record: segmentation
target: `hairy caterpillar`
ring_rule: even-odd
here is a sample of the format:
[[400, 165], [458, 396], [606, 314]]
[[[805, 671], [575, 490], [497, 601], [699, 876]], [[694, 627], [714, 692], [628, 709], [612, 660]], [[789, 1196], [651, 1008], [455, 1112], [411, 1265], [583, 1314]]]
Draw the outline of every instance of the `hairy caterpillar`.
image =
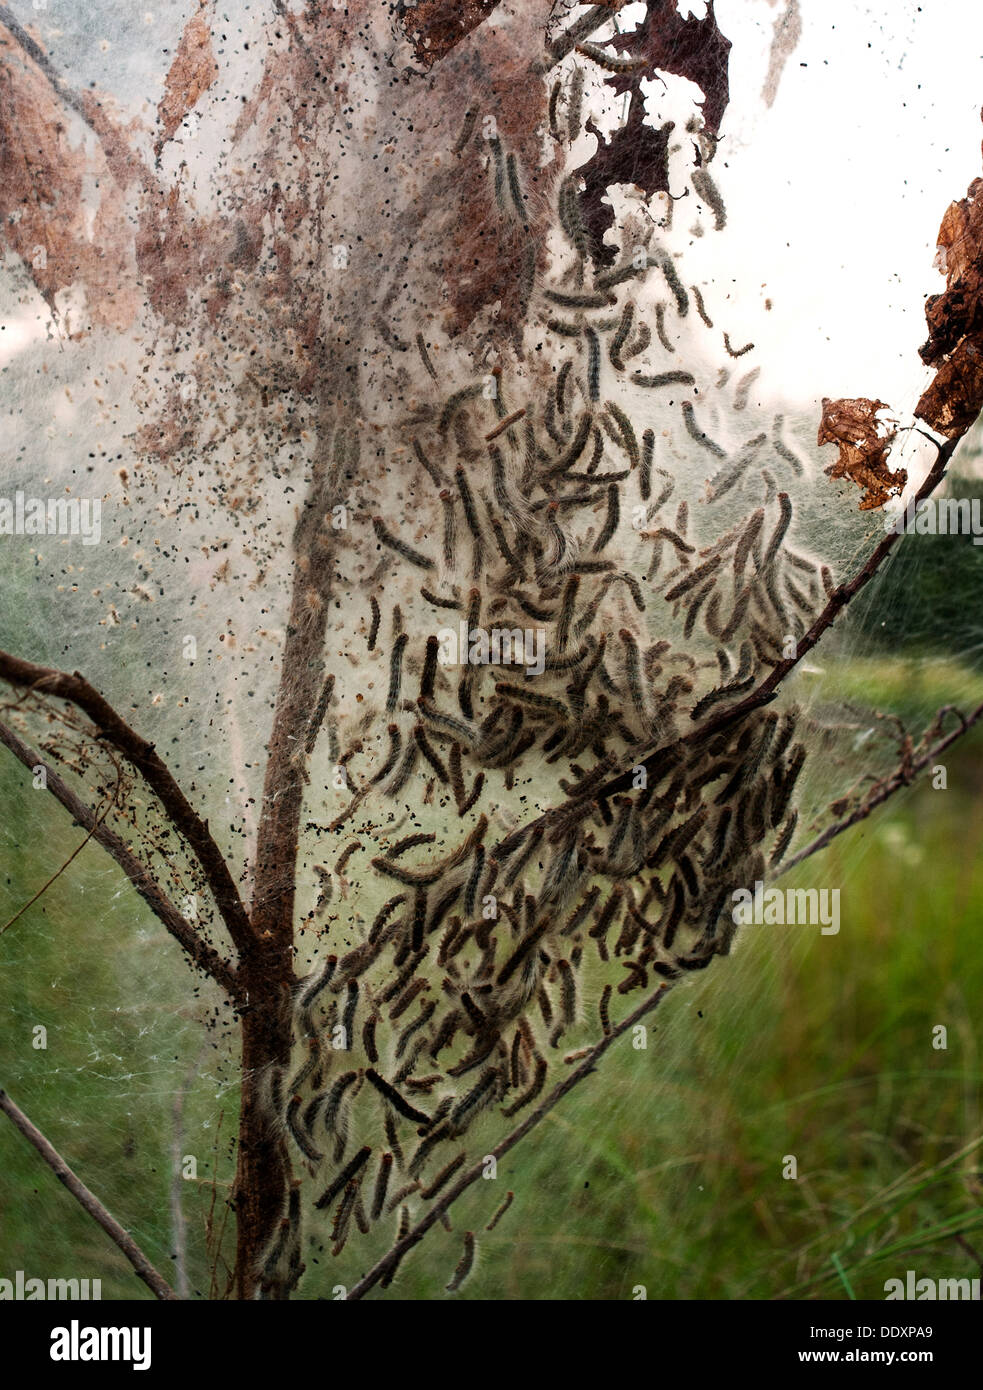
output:
[[698, 168], [694, 170], [691, 177], [693, 185], [700, 199], [709, 206], [715, 217], [715, 230], [720, 231], [726, 226], [726, 210], [719, 192], [712, 178], [707, 170]]
[[725, 349], [732, 358], [739, 358], [754, 349], [754, 343], [750, 342], [740, 349], [734, 349], [731, 344], [729, 335], [726, 331], [723, 336]]
[[412, 564], [426, 571], [433, 570], [434, 562], [426, 556], [409, 546], [389, 531], [381, 517], [376, 516], [372, 519], [374, 530], [380, 542], [384, 544]]
[[690, 287], [696, 303], [699, 316], [707, 327], [712, 329], [714, 326], [706, 311], [702, 294], [699, 288], [695, 285]]
[[472, 1271], [475, 1257], [475, 1240], [473, 1232], [467, 1230], [464, 1234], [464, 1246], [462, 1255], [446, 1288], [447, 1292], [457, 1292]]
[[336, 1176], [328, 1186], [323, 1194], [314, 1204], [316, 1209], [322, 1210], [330, 1206], [338, 1194], [357, 1176], [368, 1160], [372, 1152], [372, 1147], [365, 1145]]
[[492, 1231], [506, 1213], [514, 1200], [514, 1191], [509, 1190], [505, 1198], [496, 1211], [485, 1229], [488, 1232]]

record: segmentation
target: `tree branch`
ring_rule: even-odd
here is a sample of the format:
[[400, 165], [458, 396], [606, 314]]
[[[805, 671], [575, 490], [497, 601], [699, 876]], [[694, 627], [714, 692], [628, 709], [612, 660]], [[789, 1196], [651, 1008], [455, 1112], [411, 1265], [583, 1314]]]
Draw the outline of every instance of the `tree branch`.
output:
[[43, 667], [0, 650], [0, 676], [12, 685], [63, 699], [76, 706], [91, 719], [102, 736], [128, 758], [159, 798], [173, 826], [189, 845], [199, 863], [235, 945], [241, 954], [248, 954], [253, 940], [248, 917], [224, 857], [211, 835], [207, 822], [193, 809], [173, 776], [155, 750], [155, 746], [138, 735], [80, 673], [69, 674]]
[[[598, 1042], [579, 1065], [559, 1084], [533, 1112], [488, 1153], [498, 1161], [543, 1120], [563, 1097], [596, 1068], [597, 1063], [614, 1042], [658, 1006], [674, 985], [665, 981], [631, 1013], [612, 1027], [612, 1031]], [[389, 1271], [395, 1271], [405, 1254], [416, 1245], [465, 1190], [481, 1178], [485, 1170], [487, 1154], [466, 1171], [428, 1211], [426, 1215], [374, 1265], [347, 1294], [347, 1301], [361, 1300]]]
[[164, 1301], [176, 1301], [177, 1295], [153, 1266], [129, 1234], [78, 1177], [40, 1131], [16, 1105], [4, 1090], [0, 1088], [0, 1108], [51, 1168], [59, 1180], [110, 1237], [129, 1261], [138, 1277], [147, 1285], [158, 1299]]
[[900, 769], [875, 787], [869, 797], [848, 816], [830, 826], [812, 842], [787, 861], [781, 864], [780, 873], [784, 873], [823, 849], [836, 837], [865, 819], [878, 807], [902, 787], [909, 784], [913, 775], [922, 771], [937, 757], [965, 734], [983, 718], [983, 703], [969, 715], [960, 717], [962, 725], [930, 748], [908, 766]]
[[139, 894], [193, 962], [211, 977], [236, 1001], [239, 996], [239, 985], [234, 968], [203, 940], [193, 926], [178, 911], [158, 886], [149, 869], [112, 830], [105, 826], [37, 752], [28, 746], [5, 724], [0, 721], [0, 739], [29, 771], [40, 765], [45, 769], [47, 789], [112, 857], [121, 867]]

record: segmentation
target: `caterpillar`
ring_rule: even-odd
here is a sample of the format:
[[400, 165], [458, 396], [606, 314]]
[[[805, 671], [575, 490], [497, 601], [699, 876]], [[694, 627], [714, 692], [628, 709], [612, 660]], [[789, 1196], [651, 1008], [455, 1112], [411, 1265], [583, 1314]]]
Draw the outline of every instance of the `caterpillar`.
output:
[[417, 439], [413, 438], [411, 442], [417, 459], [438, 488], [446, 487], [446, 479], [440, 468], [430, 460]]
[[714, 326], [706, 311], [702, 294], [699, 288], [694, 285], [691, 288], [700, 318], [708, 328], [712, 329]]
[[344, 1188], [356, 1177], [367, 1162], [372, 1152], [371, 1146], [366, 1145], [351, 1159], [344, 1169], [339, 1172], [326, 1189], [322, 1196], [314, 1203], [315, 1209], [322, 1210], [330, 1206], [336, 1196]]
[[358, 1074], [355, 1070], [345, 1073], [335, 1081], [328, 1095], [323, 1116], [323, 1125], [328, 1134], [339, 1134], [337, 1123], [339, 1117], [341, 1106], [347, 1091], [358, 1080]]
[[433, 380], [437, 382], [438, 378], [436, 370], [429, 356], [422, 332], [417, 332], [415, 340], [421, 359], [426, 370]]
[[633, 303], [629, 302], [625, 305], [620, 322], [608, 345], [609, 357], [615, 368], [622, 371], [621, 350], [627, 339], [633, 323], [635, 309]]
[[466, 743], [470, 746], [474, 746], [476, 739], [475, 734], [471, 726], [451, 715], [439, 710], [429, 701], [420, 698], [417, 702], [420, 712], [426, 722], [436, 728], [439, 732], [448, 733]]
[[336, 677], [331, 673], [325, 679], [316, 705], [309, 722], [305, 737], [305, 752], [307, 756], [312, 756], [319, 732], [332, 696]]
[[462, 128], [457, 141], [451, 151], [456, 155], [460, 155], [469, 143], [474, 131], [478, 114], [477, 110], [472, 108], [466, 111]]
[[476, 541], [481, 541], [483, 533], [480, 526], [472, 492], [463, 467], [459, 465], [455, 471], [455, 478], [469, 528]]
[[692, 402], [684, 401], [681, 406], [687, 432], [693, 440], [700, 444], [716, 457], [722, 459], [726, 457], [725, 451], [705, 434], [701, 432], [696, 422]]
[[733, 695], [741, 694], [752, 686], [754, 682], [753, 674], [744, 680], [736, 681], [729, 685], [715, 688], [706, 694], [691, 710], [690, 716], [694, 721], [699, 719], [716, 703]]
[[567, 103], [567, 116], [568, 138], [571, 144], [575, 142], [579, 136], [582, 118], [582, 104], [584, 89], [585, 74], [583, 68], [579, 65], [575, 65], [573, 71]]
[[[407, 1025], [397, 1039], [395, 1050], [395, 1061], [402, 1059], [408, 1046], [417, 1031], [426, 1024], [437, 1009], [437, 1002], [431, 999], [421, 1010], [417, 1017]], [[411, 1069], [415, 1059], [414, 1055], [409, 1064], [409, 1069]], [[425, 1044], [421, 1043], [421, 1047]]]
[[506, 172], [509, 191], [514, 207], [521, 217], [525, 217], [525, 209], [515, 153], [509, 152], [506, 161]]
[[456, 1157], [446, 1164], [427, 1187], [421, 1190], [421, 1198], [428, 1200], [432, 1199], [448, 1182], [466, 1161], [466, 1151], [461, 1151]]
[[644, 57], [636, 57], [609, 54], [604, 48], [597, 44], [584, 42], [576, 44], [576, 51], [594, 62], [606, 70], [618, 74], [644, 70], [648, 65], [648, 59]]
[[402, 671], [402, 659], [403, 651], [409, 639], [407, 634], [402, 633], [396, 639], [393, 645], [390, 662], [390, 681], [386, 707], [388, 712], [393, 713], [397, 708], [401, 691]]
[[638, 386], [644, 388], [655, 389], [676, 384], [688, 386], [695, 386], [695, 378], [692, 374], [682, 371], [672, 371], [654, 375], [648, 375], [636, 372], [632, 376], [632, 381]]
[[589, 327], [584, 330], [588, 340], [588, 370], [587, 374], [589, 399], [593, 402], [599, 401], [600, 391], [600, 376], [601, 364], [600, 343], [597, 331]]
[[572, 440], [558, 460], [546, 470], [546, 477], [552, 477], [566, 472], [574, 466], [581, 456], [591, 432], [593, 421], [591, 413], [588, 409], [582, 416]]
[[666, 332], [665, 323], [665, 315], [666, 305], [661, 302], [656, 305], [656, 331], [663, 348], [670, 354], [675, 355], [675, 347], [669, 339]]
[[548, 288], [544, 292], [545, 297], [560, 307], [576, 309], [586, 309], [607, 307], [616, 302], [616, 296], [607, 292], [569, 292]]
[[387, 529], [381, 517], [376, 516], [372, 520], [373, 527], [380, 542], [385, 545], [410, 563], [426, 571], [433, 570], [434, 562], [402, 541]]
[[428, 1125], [432, 1122], [430, 1116], [412, 1106], [399, 1092], [376, 1071], [374, 1067], [370, 1067], [365, 1072], [366, 1078], [373, 1086], [396, 1111], [405, 1118], [419, 1125]]
[[741, 379], [734, 397], [733, 406], [734, 411], [742, 411], [746, 409], [751, 386], [760, 374], [761, 370], [760, 366], [755, 368]]
[[613, 537], [617, 530], [620, 518], [620, 511], [619, 502], [620, 496], [617, 484], [611, 484], [607, 489], [607, 513], [605, 522], [592, 548], [594, 554], [602, 551]]
[[544, 1087], [548, 1072], [548, 1063], [537, 1053], [535, 1057], [535, 1067], [533, 1079], [529, 1086], [508, 1106], [502, 1109], [501, 1113], [505, 1118], [510, 1118], [536, 1098]]
[[550, 131], [554, 139], [559, 142], [562, 137], [558, 126], [557, 111], [559, 98], [562, 88], [562, 82], [557, 80], [551, 88], [548, 106], [548, 116]]
[[695, 169], [692, 174], [692, 183], [700, 199], [709, 206], [714, 215], [715, 221], [715, 230], [720, 231], [726, 226], [726, 209], [718, 189], [708, 171], [704, 169]]
[[784, 443], [781, 437], [784, 420], [784, 416], [780, 414], [775, 417], [773, 426], [772, 445], [775, 453], [784, 461], [789, 464], [796, 476], [802, 476], [805, 470], [800, 460]]
[[456, 517], [452, 495], [448, 489], [444, 488], [438, 493], [443, 509], [443, 554], [444, 562], [448, 569], [452, 569], [455, 563], [456, 547]]
[[485, 1229], [488, 1232], [492, 1231], [506, 1213], [514, 1200], [514, 1191], [509, 1190], [505, 1198], [496, 1211]]
[[337, 1209], [332, 1232], [333, 1245], [332, 1254], [336, 1258], [342, 1251], [346, 1243], [350, 1221], [358, 1194], [358, 1184], [351, 1180], [346, 1186], [342, 1199]]
[[731, 344], [729, 335], [726, 331], [723, 336], [724, 346], [730, 357], [735, 358], [739, 358], [754, 349], [755, 344], [750, 342], [740, 349], [734, 349]]
[[629, 418], [623, 410], [614, 402], [608, 402], [606, 408], [618, 426], [621, 433], [623, 446], [631, 461], [632, 468], [637, 467], [639, 462], [639, 451], [634, 429]]
[[457, 391], [449, 397], [442, 411], [438, 424], [438, 431], [442, 436], [446, 436], [454, 417], [462, 405], [482, 395], [483, 387], [481, 383], [475, 383]]
[[447, 1292], [457, 1292], [472, 1271], [475, 1257], [475, 1240], [473, 1232], [467, 1230], [464, 1234], [464, 1248], [460, 1259], [446, 1288]]
[[790, 497], [788, 493], [783, 492], [778, 494], [780, 517], [766, 550], [763, 563], [763, 568], [768, 569], [774, 561], [792, 519], [793, 509]]
[[774, 842], [769, 857], [769, 865], [774, 867], [781, 861], [787, 850], [796, 829], [798, 818], [798, 810], [793, 810], [786, 820]]

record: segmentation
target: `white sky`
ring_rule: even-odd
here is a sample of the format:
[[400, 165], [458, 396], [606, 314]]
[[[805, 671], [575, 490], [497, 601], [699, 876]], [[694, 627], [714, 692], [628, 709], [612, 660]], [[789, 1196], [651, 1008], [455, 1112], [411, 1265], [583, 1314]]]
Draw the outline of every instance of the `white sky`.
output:
[[[945, 209], [983, 170], [981, 155], [983, 88], [983, 4], [974, 0], [800, 0], [804, 37], [787, 64], [775, 104], [769, 111], [760, 99], [773, 25], [786, 0], [717, 0], [718, 23], [732, 41], [731, 104], [724, 119], [722, 144], [712, 167], [728, 208], [728, 230], [705, 238], [691, 251], [687, 271], [693, 275], [701, 255], [719, 286], [722, 270], [742, 289], [731, 310], [741, 342], [753, 337], [773, 384], [794, 397], [878, 395], [899, 411], [911, 408], [928, 377], [916, 354], [925, 337], [924, 296], [942, 290], [945, 281], [933, 267], [937, 231]], [[770, 294], [774, 308], [764, 313], [763, 300]], [[702, 14], [704, 5], [679, 6]]]

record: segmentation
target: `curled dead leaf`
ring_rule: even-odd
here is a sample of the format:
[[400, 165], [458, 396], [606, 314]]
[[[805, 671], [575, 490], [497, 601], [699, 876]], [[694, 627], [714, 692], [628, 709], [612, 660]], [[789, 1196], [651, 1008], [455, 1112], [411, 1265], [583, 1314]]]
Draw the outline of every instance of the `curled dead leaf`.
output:
[[886, 461], [897, 432], [892, 428], [883, 426], [876, 418], [878, 411], [887, 408], [882, 401], [863, 398], [834, 400], [824, 397], [822, 418], [817, 437], [818, 444], [835, 443], [839, 449], [839, 459], [825, 470], [833, 478], [849, 477], [864, 493], [859, 504], [860, 510], [880, 508], [891, 496], [901, 493], [907, 481], [907, 472], [902, 469], [892, 472]]
[[983, 406], [983, 182], [979, 178], [970, 187], [966, 198], [950, 205], [945, 214], [939, 231], [937, 264], [948, 280], [945, 292], [929, 298], [925, 307], [930, 336], [919, 352], [924, 362], [938, 367], [935, 378], [919, 400], [916, 414], [933, 428], [950, 438], [958, 438], [970, 428]]

